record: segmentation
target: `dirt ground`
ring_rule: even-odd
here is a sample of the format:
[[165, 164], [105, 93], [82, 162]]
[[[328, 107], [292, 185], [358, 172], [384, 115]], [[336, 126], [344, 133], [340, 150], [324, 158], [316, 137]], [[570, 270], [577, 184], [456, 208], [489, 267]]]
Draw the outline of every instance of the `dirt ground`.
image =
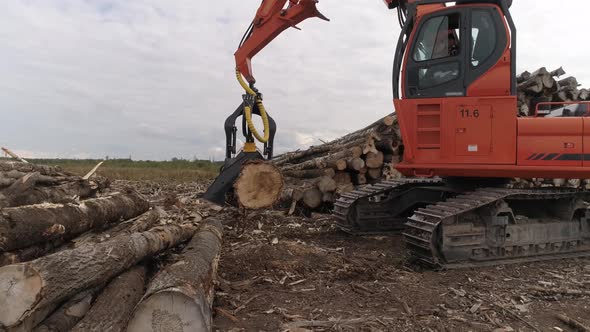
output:
[[352, 236], [335, 229], [330, 215], [315, 215], [311, 218], [287, 217], [281, 212], [265, 211], [242, 217], [227, 225], [219, 271], [220, 283], [216, 295], [214, 328], [220, 331], [496, 331], [576, 331], [557, 320], [556, 314], [561, 313], [590, 326], [590, 258], [466, 270], [436, 271], [421, 270], [407, 262], [401, 236], [394, 234], [378, 236]]
[[[226, 220], [224, 238], [214, 305], [214, 331], [517, 331], [576, 331], [556, 318], [558, 314], [564, 314], [590, 327], [590, 259], [577, 259], [464, 270], [440, 271], [423, 270], [407, 262], [401, 235], [391, 234], [376, 236], [352, 236], [336, 229], [331, 215], [313, 214], [311, 218], [287, 216], [282, 211], [262, 211], [241, 215], [235, 211], [228, 211], [231, 217]], [[207, 183], [168, 184], [141, 182], [131, 184], [156, 204], [164, 206], [178, 217], [195, 218], [195, 213], [191, 209], [201, 192], [207, 187]], [[118, 182], [119, 187], [129, 184]]]

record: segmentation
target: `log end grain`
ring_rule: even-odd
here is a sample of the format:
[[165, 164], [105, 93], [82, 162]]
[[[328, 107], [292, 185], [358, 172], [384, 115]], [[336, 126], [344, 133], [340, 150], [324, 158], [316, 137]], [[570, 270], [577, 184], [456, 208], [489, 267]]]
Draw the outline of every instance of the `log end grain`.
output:
[[303, 201], [306, 206], [312, 209], [313, 209], [317, 208], [321, 206], [323, 197], [323, 194], [318, 188], [314, 187], [307, 190], [303, 193]]
[[37, 272], [29, 268], [24, 264], [16, 264], [0, 268], [0, 275], [3, 275], [0, 279], [0, 308], [0, 327], [10, 327], [19, 324], [23, 316], [27, 314], [28, 310], [38, 302], [42, 287], [42, 278]]
[[133, 316], [127, 328], [127, 332], [158, 332], [209, 331], [210, 324], [207, 319], [211, 315], [202, 312], [202, 308], [207, 307], [190, 297], [179, 292], [171, 291], [163, 291], [151, 296], [137, 307]]
[[242, 168], [240, 176], [234, 184], [235, 194], [241, 206], [250, 209], [259, 209], [269, 207], [277, 201], [280, 195], [283, 184], [283, 180], [280, 170], [275, 166], [266, 162], [257, 161], [246, 163]]

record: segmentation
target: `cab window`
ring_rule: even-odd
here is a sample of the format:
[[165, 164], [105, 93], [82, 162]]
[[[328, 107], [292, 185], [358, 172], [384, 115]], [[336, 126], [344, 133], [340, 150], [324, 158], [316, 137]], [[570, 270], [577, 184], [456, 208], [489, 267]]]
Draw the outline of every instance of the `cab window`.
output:
[[449, 15], [434, 17], [425, 22], [418, 36], [414, 50], [413, 59], [417, 62], [432, 60], [452, 56], [458, 55], [460, 46], [460, 14], [451, 14]]
[[474, 68], [480, 65], [492, 55], [496, 47], [497, 39], [497, 34], [494, 19], [489, 11], [479, 10], [474, 10], [472, 13], [471, 46], [471, 64]]

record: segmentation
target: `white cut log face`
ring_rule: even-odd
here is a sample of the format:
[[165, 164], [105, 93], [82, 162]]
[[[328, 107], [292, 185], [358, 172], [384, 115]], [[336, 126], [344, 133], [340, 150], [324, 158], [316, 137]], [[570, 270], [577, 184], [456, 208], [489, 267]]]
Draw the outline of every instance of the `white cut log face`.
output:
[[245, 164], [242, 168], [241, 174], [234, 184], [235, 194], [241, 206], [250, 209], [259, 209], [268, 207], [275, 203], [278, 199], [282, 190], [283, 182], [281, 173], [277, 167], [267, 162], [256, 161]]
[[[18, 323], [21, 318], [26, 314], [28, 310], [36, 305], [42, 286], [42, 281], [40, 276], [34, 271], [22, 263], [17, 265], [11, 265], [0, 268], [2, 272], [2, 278], [0, 278], [0, 294], [6, 294], [0, 298], [0, 330], [2, 326], [12, 326]], [[19, 294], [18, 301], [14, 301], [14, 294]]]
[[205, 319], [211, 315], [205, 315], [201, 310], [205, 307], [204, 303], [199, 303], [191, 298], [179, 292], [171, 291], [163, 291], [149, 297], [148, 299], [143, 301], [136, 309], [132, 319], [129, 323], [127, 328], [127, 332], [206, 332], [210, 331], [210, 323]]

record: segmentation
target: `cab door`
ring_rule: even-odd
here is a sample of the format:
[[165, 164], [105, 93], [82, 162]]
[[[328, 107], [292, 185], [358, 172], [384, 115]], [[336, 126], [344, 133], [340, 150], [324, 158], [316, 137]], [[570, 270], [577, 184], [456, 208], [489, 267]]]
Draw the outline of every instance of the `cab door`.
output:
[[[409, 131], [410, 147], [409, 156], [413, 157], [413, 162], [425, 163], [474, 164], [516, 164], [516, 96], [511, 96], [510, 49], [508, 28], [500, 9], [494, 5], [479, 4], [458, 6], [433, 12], [425, 15], [419, 20], [406, 50], [405, 69], [402, 82], [403, 99], [396, 102], [396, 109], [401, 112], [401, 124]], [[435, 115], [432, 109], [438, 109], [439, 125], [437, 129], [423, 122]], [[431, 144], [419, 144], [427, 141]]]

